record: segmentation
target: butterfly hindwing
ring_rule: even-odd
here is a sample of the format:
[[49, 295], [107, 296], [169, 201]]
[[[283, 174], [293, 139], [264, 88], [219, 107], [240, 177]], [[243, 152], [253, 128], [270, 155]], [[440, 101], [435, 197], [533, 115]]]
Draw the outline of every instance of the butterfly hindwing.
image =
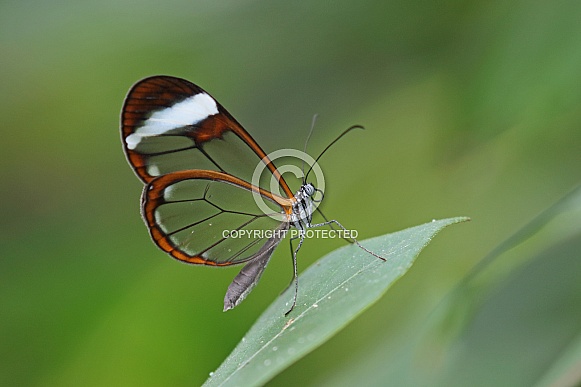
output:
[[[289, 200], [271, 194], [232, 176], [215, 171], [191, 170], [172, 173], [155, 179], [145, 186], [142, 198], [142, 209], [144, 218], [154, 241], [159, 247], [174, 257], [188, 263], [224, 266], [245, 262], [252, 259], [260, 252], [262, 247], [286, 221], [292, 209]], [[271, 212], [265, 213], [257, 207], [253, 195], [260, 195], [268, 205]]]

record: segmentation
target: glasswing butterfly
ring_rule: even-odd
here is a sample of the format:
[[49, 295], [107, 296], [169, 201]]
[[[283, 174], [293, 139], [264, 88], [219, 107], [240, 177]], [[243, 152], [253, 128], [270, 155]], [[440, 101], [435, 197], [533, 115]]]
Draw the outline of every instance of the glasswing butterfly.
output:
[[[296, 255], [304, 240], [304, 231], [309, 228], [333, 224], [345, 230], [335, 219], [317, 224], [311, 224], [315, 202], [322, 200], [323, 193], [305, 180], [313, 166], [303, 176], [303, 183], [295, 195], [272, 161], [252, 137], [225, 109], [200, 87], [186, 80], [169, 76], [153, 76], [139, 81], [130, 89], [124, 103], [121, 115], [121, 134], [124, 151], [132, 168], [145, 185], [141, 199], [141, 212], [152, 239], [158, 247], [180, 261], [193, 264], [216, 266], [245, 265], [230, 285], [224, 299], [224, 312], [238, 305], [256, 285], [268, 263], [274, 250], [291, 227], [299, 229], [299, 236], [290, 239], [294, 271], [291, 283], [295, 285], [293, 303], [287, 314], [296, 306], [298, 287]], [[251, 184], [253, 173], [258, 163], [263, 163], [278, 184], [280, 194], [274, 194], [260, 184]], [[246, 238], [231, 238], [224, 234], [224, 230], [245, 231], [254, 236]], [[258, 194], [268, 206], [270, 212], [259, 209], [254, 198]], [[362, 127], [354, 126], [345, 131], [323, 150], [315, 162], [340, 138], [352, 129]], [[384, 259], [363, 247], [355, 239], [349, 240], [377, 258]], [[292, 245], [293, 239], [300, 239], [295, 250]], [[318, 191], [322, 195], [318, 201], [313, 198]]]

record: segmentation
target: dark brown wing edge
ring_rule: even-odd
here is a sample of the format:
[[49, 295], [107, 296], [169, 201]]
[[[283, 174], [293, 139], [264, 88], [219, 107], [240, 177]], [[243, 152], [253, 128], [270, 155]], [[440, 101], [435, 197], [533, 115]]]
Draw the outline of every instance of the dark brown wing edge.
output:
[[121, 113], [121, 136], [124, 152], [128, 161], [133, 168], [138, 177], [145, 183], [147, 183], [155, 178], [146, 172], [147, 162], [147, 156], [144, 155], [127, 147], [126, 138], [136, 131], [149, 116], [152, 112], [169, 107], [194, 95], [204, 92], [201, 88], [190, 82], [181, 79], [168, 76], [151, 76], [143, 79], [135, 83], [130, 89], [125, 99]]

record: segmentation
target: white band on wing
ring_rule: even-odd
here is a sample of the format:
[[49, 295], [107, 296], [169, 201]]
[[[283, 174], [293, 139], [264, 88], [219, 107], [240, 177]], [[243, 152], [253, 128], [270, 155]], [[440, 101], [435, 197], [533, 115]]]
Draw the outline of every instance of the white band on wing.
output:
[[136, 148], [143, 138], [160, 135], [174, 129], [181, 127], [195, 124], [213, 115], [218, 114], [218, 109], [215, 100], [206, 93], [199, 93], [180, 102], [168, 108], [155, 112], [145, 121], [143, 125], [135, 130], [135, 132], [126, 137], [125, 141], [128, 149], [132, 150]]

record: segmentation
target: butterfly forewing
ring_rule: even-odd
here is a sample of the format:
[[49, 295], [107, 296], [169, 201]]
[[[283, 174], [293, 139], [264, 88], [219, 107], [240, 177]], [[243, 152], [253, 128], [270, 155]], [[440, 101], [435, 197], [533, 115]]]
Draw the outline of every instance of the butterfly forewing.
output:
[[[144, 188], [142, 201], [144, 215], [154, 241], [163, 249], [176, 258], [187, 262], [221, 266], [241, 263], [253, 258], [268, 241], [276, 230], [284, 229], [291, 209], [288, 200], [258, 189], [239, 179], [220, 172], [195, 170], [172, 173], [155, 179]], [[269, 206], [271, 213], [265, 213], [256, 205], [253, 195], [259, 194]]]
[[203, 89], [183, 79], [166, 76], [157, 76], [142, 80], [132, 87], [126, 98], [122, 114], [122, 138], [125, 152], [137, 175], [146, 183], [157, 177], [174, 172], [195, 169], [220, 171], [237, 177], [250, 183], [255, 169], [262, 159], [266, 167], [278, 182], [280, 194], [290, 199], [293, 195], [285, 181], [279, 178], [278, 171], [260, 147], [233, 117]]

